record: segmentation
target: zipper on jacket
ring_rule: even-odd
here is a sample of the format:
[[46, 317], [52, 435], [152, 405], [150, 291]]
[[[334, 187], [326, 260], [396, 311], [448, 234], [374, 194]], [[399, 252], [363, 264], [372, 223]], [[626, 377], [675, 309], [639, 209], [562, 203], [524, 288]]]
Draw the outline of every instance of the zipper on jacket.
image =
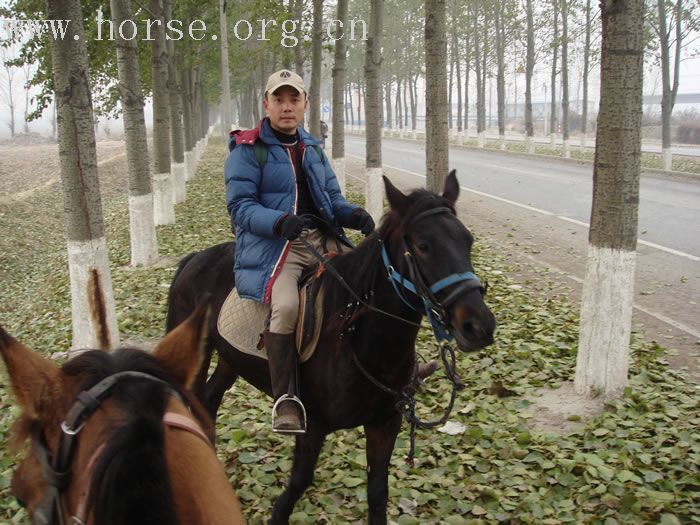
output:
[[[268, 304], [271, 300], [271, 294], [272, 288], [277, 277], [282, 268], [288, 254], [291, 249], [291, 242], [287, 240], [280, 256], [274, 266], [264, 294], [263, 302]], [[295, 195], [295, 200], [292, 213], [296, 215], [296, 211], [298, 202], [297, 177], [295, 167], [291, 154], [288, 148], [282, 146], [286, 152], [291, 164], [294, 181]], [[302, 166], [303, 164], [304, 149], [302, 149]]]

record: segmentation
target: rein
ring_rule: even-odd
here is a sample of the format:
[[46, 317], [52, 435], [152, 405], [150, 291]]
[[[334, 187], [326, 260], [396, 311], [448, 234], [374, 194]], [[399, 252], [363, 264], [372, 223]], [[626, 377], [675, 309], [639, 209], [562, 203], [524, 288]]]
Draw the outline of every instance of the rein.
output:
[[[410, 425], [410, 446], [406, 461], [413, 466], [415, 455], [415, 438], [416, 428], [433, 428], [446, 422], [452, 411], [457, 392], [464, 387], [456, 372], [456, 363], [455, 350], [448, 344], [452, 337], [447, 328], [449, 315], [446, 308], [462, 294], [478, 288], [483, 295], [487, 291], [473, 272], [467, 272], [450, 275], [428, 286], [425, 282], [415, 260], [406, 244], [405, 238], [402, 238], [404, 254], [409, 270], [411, 280], [407, 279], [393, 268], [383, 242], [380, 238], [382, 260], [387, 271], [387, 276], [400, 299], [414, 311], [420, 311], [408, 301], [398, 285], [410, 291], [423, 302], [424, 312], [430, 322], [436, 339], [440, 347], [440, 352], [446, 376], [452, 384], [450, 400], [443, 414], [438, 420], [422, 421], [416, 414], [416, 396], [417, 365], [414, 358], [413, 372], [409, 383], [397, 391], [383, 384], [370, 373], [361, 363], [356, 353], [352, 353], [353, 361], [360, 371], [373, 385], [396, 399], [396, 409]], [[299, 237], [301, 242], [336, 280], [360, 303], [370, 310], [420, 328], [422, 324], [401, 317], [371, 305], [362, 299], [346, 282], [336, 269], [305, 238]], [[407, 227], [420, 220], [434, 215], [447, 213], [454, 214], [454, 210], [445, 206], [421, 212], [411, 219]], [[461, 283], [442, 301], [438, 300], [434, 294], [456, 283]]]
[[415, 398], [416, 392], [417, 366], [415, 362], [410, 382], [399, 391], [394, 390], [380, 382], [366, 370], [355, 353], [352, 354], [354, 363], [367, 379], [379, 389], [397, 399], [395, 406], [397, 410], [406, 420], [410, 426], [410, 445], [406, 460], [413, 467], [415, 463], [415, 436], [417, 428], [433, 428], [447, 422], [453, 408], [457, 392], [465, 388], [456, 373], [456, 359], [454, 349], [448, 344], [444, 342], [440, 345], [441, 357], [446, 374], [452, 385], [449, 402], [442, 415], [438, 420], [422, 421], [416, 414], [416, 402]]
[[337, 270], [327, 263], [330, 262], [310, 243], [304, 237], [299, 237], [299, 241], [306, 247], [323, 266], [325, 271], [329, 272], [353, 297], [359, 303], [365, 306], [370, 310], [392, 318], [413, 326], [422, 327], [421, 322], [415, 322], [410, 320], [383, 310], [368, 303], [361, 298], [347, 283]]
[[[35, 513], [35, 523], [43, 525], [84, 525], [87, 519], [86, 510], [88, 490], [84, 485], [81, 490], [76, 514], [66, 522], [62, 494], [70, 485], [73, 473], [71, 467], [77, 444], [77, 438], [90, 417], [110, 394], [114, 387], [125, 379], [145, 379], [164, 386], [167, 392], [187, 406], [187, 402], [181, 396], [169, 383], [151, 375], [136, 371], [123, 371], [107, 377], [88, 390], [83, 390], [78, 396], [61, 425], [61, 430], [57, 452], [53, 458], [43, 436], [36, 431], [33, 436], [35, 447], [39, 452], [39, 461], [42, 467], [43, 476], [49, 487], [44, 500]], [[188, 431], [202, 439], [213, 447], [197, 423], [182, 415], [166, 411], [163, 417], [163, 424]], [[89, 483], [92, 471], [105, 446], [104, 442], [91, 456], [86, 469], [78, 478], [81, 482]]]

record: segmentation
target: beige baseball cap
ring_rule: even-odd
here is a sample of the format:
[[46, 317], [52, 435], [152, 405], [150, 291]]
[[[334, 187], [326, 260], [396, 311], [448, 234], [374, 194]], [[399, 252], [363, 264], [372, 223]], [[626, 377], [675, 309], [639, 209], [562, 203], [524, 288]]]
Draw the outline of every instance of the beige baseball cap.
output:
[[305, 89], [304, 82], [301, 76], [287, 69], [282, 69], [272, 74], [268, 79], [265, 90], [266, 95], [272, 93], [282, 86], [287, 85], [292, 87], [301, 93], [305, 93]]

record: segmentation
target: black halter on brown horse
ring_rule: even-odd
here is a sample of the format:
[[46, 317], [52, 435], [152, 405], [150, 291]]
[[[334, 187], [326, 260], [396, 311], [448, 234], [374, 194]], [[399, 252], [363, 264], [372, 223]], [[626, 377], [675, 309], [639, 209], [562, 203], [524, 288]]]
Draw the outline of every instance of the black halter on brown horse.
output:
[[[369, 523], [386, 523], [388, 466], [402, 419], [395, 396], [414, 380], [416, 339], [422, 317], [427, 311], [440, 337], [454, 337], [458, 348], [466, 353], [492, 344], [496, 319], [483, 301], [483, 288], [474, 274], [471, 261], [472, 236], [456, 216], [455, 209], [459, 188], [454, 171], [447, 178], [443, 196], [419, 189], [406, 196], [385, 179], [386, 193], [391, 208], [378, 230], [348, 254], [334, 257], [327, 263], [335, 272], [326, 271], [322, 274], [324, 295], [324, 325], [316, 350], [311, 358], [300, 366], [299, 377], [301, 395], [307, 412], [307, 433], [297, 435], [292, 472], [287, 488], [276, 501], [269, 523], [287, 523], [296, 502], [312, 481], [316, 462], [327, 434], [338, 429], [364, 426], [367, 439]], [[216, 413], [224, 393], [240, 375], [257, 388], [270, 394], [270, 379], [266, 360], [239, 352], [217, 333], [216, 316], [234, 283], [233, 271], [234, 243], [225, 243], [189, 256], [181, 262], [170, 290], [168, 321], [168, 330], [187, 315], [202, 293], [213, 293], [213, 314], [209, 327], [209, 351], [218, 350], [219, 358], [214, 374], [207, 380], [207, 363], [203, 366], [195, 388], [213, 417]], [[348, 286], [339, 283], [338, 274]]]
[[0, 353], [6, 364], [13, 389], [23, 412], [15, 427], [15, 442], [30, 441], [30, 452], [15, 470], [11, 488], [20, 503], [26, 506], [34, 524], [57, 525], [219, 524], [245, 523], [238, 501], [213, 449], [214, 427], [205, 410], [189, 390], [201, 362], [207, 315], [203, 302], [186, 322], [168, 334], [151, 355], [137, 349], [123, 348], [110, 353], [94, 350], [83, 352], [60, 368], [15, 340], [0, 327]]

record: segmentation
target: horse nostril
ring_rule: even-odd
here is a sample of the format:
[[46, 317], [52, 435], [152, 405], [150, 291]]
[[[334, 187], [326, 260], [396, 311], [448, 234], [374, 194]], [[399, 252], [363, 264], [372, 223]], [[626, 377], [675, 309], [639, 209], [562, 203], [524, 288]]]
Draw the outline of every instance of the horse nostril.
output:
[[466, 337], [479, 338], [483, 336], [483, 330], [478, 322], [475, 318], [471, 318], [463, 321], [463, 331]]
[[476, 318], [472, 317], [464, 321], [462, 326], [465, 337], [480, 341], [492, 341], [492, 332]]

